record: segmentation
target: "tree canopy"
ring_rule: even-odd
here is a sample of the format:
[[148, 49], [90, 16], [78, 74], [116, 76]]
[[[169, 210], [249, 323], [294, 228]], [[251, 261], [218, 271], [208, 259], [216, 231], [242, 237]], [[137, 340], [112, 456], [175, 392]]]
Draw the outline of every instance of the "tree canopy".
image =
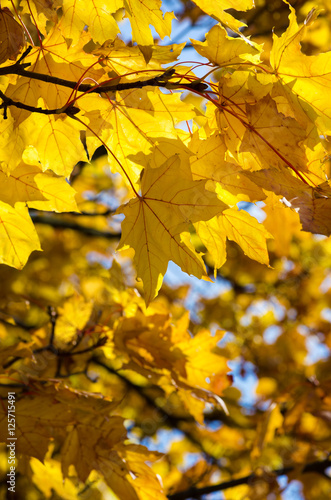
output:
[[147, 0], [2, 0], [0, 8], [0, 400], [0, 496], [31, 500], [56, 499], [182, 500], [192, 498], [286, 500], [290, 498], [329, 499], [331, 495], [331, 240], [331, 197], [329, 139], [331, 132], [331, 8], [328, 2], [249, 0]]

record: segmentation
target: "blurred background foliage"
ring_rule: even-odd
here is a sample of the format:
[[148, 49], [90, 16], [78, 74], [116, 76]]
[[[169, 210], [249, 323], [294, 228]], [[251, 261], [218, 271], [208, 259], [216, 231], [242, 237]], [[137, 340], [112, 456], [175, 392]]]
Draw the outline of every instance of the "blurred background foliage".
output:
[[[321, 474], [311, 473], [299, 474], [300, 466], [328, 459], [331, 442], [331, 329], [331, 239], [301, 232], [295, 223], [282, 248], [270, 241], [270, 268], [247, 258], [236, 244], [228, 242], [228, 260], [218, 274], [214, 285], [184, 278], [174, 266], [170, 267], [160, 294], [147, 311], [135, 287], [130, 255], [115, 253], [119, 235], [119, 225], [107, 212], [126, 199], [126, 190], [117, 176], [110, 175], [105, 156], [91, 163], [79, 165], [73, 179], [81, 210], [108, 215], [84, 216], [59, 216], [33, 213], [44, 252], [35, 252], [22, 272], [2, 266], [0, 333], [2, 345], [8, 347], [18, 341], [33, 341], [39, 347], [47, 345], [50, 332], [49, 306], [58, 312], [54, 334], [57, 347], [87, 349], [108, 335], [108, 342], [83, 354], [60, 359], [50, 354], [43, 363], [27, 358], [22, 361], [25, 372], [43, 378], [62, 378], [76, 388], [110, 397], [119, 402], [115, 413], [125, 418], [129, 439], [166, 453], [153, 467], [162, 478], [168, 495], [194, 486], [198, 488], [257, 472], [262, 478], [216, 494], [215, 498], [270, 498], [313, 498], [327, 498], [330, 492], [330, 480]], [[155, 314], [169, 319], [181, 339], [181, 331], [187, 328], [193, 338], [206, 329], [213, 335], [221, 329], [224, 337], [212, 351], [226, 361], [228, 374], [209, 381], [211, 390], [222, 396], [230, 414], [212, 405], [196, 403], [199, 407], [187, 406], [175, 391], [167, 393], [165, 380], [160, 383], [141, 367], [125, 365], [125, 352], [133, 348], [110, 335], [120, 318], [136, 318], [138, 324], [155, 323]], [[40, 480], [41, 471], [32, 472], [27, 473], [32, 479], [24, 498], [45, 498], [32, 484]], [[279, 481], [271, 472], [295, 464], [301, 481], [291, 482], [291, 476], [281, 475]], [[85, 492], [81, 498], [96, 498], [102, 482], [99, 477]], [[205, 425], [197, 424], [191, 414], [203, 410]], [[54, 452], [47, 463], [57, 470], [59, 466]], [[18, 484], [25, 485], [24, 465], [20, 462], [22, 476]], [[71, 498], [68, 485], [61, 498]], [[263, 216], [263, 208], [258, 208], [259, 217]]]

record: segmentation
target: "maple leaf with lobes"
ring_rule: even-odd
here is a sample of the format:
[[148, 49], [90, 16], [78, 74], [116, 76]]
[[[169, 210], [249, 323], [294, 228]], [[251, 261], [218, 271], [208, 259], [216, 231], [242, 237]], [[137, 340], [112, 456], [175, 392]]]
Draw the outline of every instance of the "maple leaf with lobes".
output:
[[158, 168], [147, 168], [144, 172], [141, 184], [141, 190], [142, 194], [131, 200], [125, 205], [118, 208], [117, 213], [122, 213], [126, 216], [122, 224], [122, 235], [118, 249], [130, 247], [135, 250], [134, 260], [137, 270], [137, 277], [142, 279], [144, 285], [145, 299], [147, 305], [153, 300], [161, 286], [163, 277], [167, 269], [169, 259], [179, 265], [184, 272], [194, 275], [199, 278], [205, 276], [205, 268], [201, 255], [196, 252], [190, 241], [188, 232], [190, 224], [202, 220], [208, 220], [220, 213], [228, 207], [218, 199], [216, 194], [205, 189], [205, 180], [193, 182], [190, 170], [181, 166], [179, 157], [174, 155]]

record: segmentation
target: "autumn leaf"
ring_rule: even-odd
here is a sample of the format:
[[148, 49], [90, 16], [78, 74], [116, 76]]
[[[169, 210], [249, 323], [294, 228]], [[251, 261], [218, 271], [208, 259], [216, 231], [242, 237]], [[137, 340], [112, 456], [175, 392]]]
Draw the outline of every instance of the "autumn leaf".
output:
[[[137, 276], [142, 279], [144, 286], [146, 305], [154, 298], [162, 283], [162, 279], [166, 271], [168, 262], [172, 260], [186, 272], [202, 278], [205, 274], [204, 266], [201, 256], [195, 252], [186, 235], [185, 239], [180, 233], [188, 232], [190, 222], [194, 222], [199, 219], [206, 220], [223, 211], [226, 206], [217, 199], [216, 195], [205, 190], [205, 181], [191, 181], [189, 173], [180, 171], [180, 159], [174, 156], [158, 168], [145, 170], [142, 180], [141, 196], [136, 197], [118, 211], [124, 213], [126, 218], [122, 225], [122, 236], [118, 249], [130, 246], [135, 250], [134, 260], [137, 267]], [[177, 184], [172, 183], [176, 176]]]
[[226, 235], [224, 232], [222, 224], [221, 219], [217, 217], [215, 217], [210, 220], [206, 222], [202, 221], [195, 223], [195, 227], [201, 241], [208, 251], [213, 260], [214, 264], [214, 274], [216, 277], [217, 269], [221, 268], [226, 261]]
[[148, 5], [141, 0], [124, 0], [124, 6], [126, 10], [126, 14], [130, 21], [132, 29], [133, 39], [141, 48], [147, 63], [150, 59], [151, 53], [151, 48], [146, 54], [144, 47], [153, 45], [153, 37], [149, 27], [151, 23], [155, 28], [155, 29], [162, 39], [166, 36], [170, 36], [171, 30], [171, 24], [174, 14], [169, 12], [163, 14], [160, 8], [161, 4], [161, 0], [152, 0], [148, 2]]
[[212, 338], [207, 330], [201, 330], [195, 337], [182, 341], [177, 344], [178, 348], [184, 353], [187, 358], [186, 368], [187, 376], [187, 381], [192, 387], [196, 388], [209, 389], [209, 384], [206, 379], [206, 374], [208, 371], [208, 377], [213, 378], [220, 374], [224, 375], [228, 372], [228, 368], [224, 358], [218, 355], [213, 353], [213, 350], [224, 335], [224, 331], [218, 331]]
[[278, 172], [273, 169], [263, 170], [252, 173], [245, 173], [249, 178], [265, 189], [272, 191], [276, 194], [284, 196], [286, 199], [285, 203], [297, 211], [299, 215], [303, 230], [318, 234], [323, 234], [329, 236], [331, 233], [331, 221], [328, 215], [331, 204], [331, 190], [328, 181], [315, 187], [310, 186], [305, 184], [299, 179], [286, 172]]
[[266, 239], [271, 237], [262, 224], [260, 223], [253, 217], [250, 214], [243, 210], [228, 209], [222, 213], [222, 222], [227, 238], [237, 243], [242, 249], [247, 256], [263, 264], [269, 264], [269, 258], [266, 243]]
[[[29, 155], [29, 161], [35, 163], [41, 163], [43, 170], [50, 169], [58, 175], [67, 176], [70, 174], [72, 169], [70, 165], [87, 157], [82, 143], [80, 140], [79, 131], [81, 127], [79, 123], [67, 117], [63, 119], [55, 119], [52, 117], [43, 115], [38, 117], [31, 115], [26, 121], [34, 132], [30, 138], [33, 148], [30, 148]], [[38, 128], [42, 125], [42, 129]], [[36, 125], [38, 121], [39, 126]]]
[[195, 224], [197, 232], [202, 242], [208, 250], [214, 262], [215, 270], [221, 267], [226, 262], [226, 239], [234, 241], [239, 245], [247, 256], [263, 264], [269, 265], [269, 259], [266, 241], [268, 238], [272, 238], [271, 234], [264, 228], [264, 226], [248, 213], [243, 210], [238, 211], [232, 208], [223, 211], [222, 215], [205, 222], [202, 221]]
[[242, 0], [238, 1], [230, 0], [223, 0], [219, 1], [216, 5], [212, 3], [208, 0], [194, 0], [194, 3], [200, 7], [205, 13], [212, 16], [222, 23], [223, 23], [231, 29], [239, 32], [239, 28], [241, 28], [244, 24], [236, 19], [232, 16], [224, 11], [232, 8], [237, 10], [244, 11], [250, 9], [254, 7], [254, 2], [251, 0]]
[[264, 226], [267, 230], [274, 238], [272, 242], [272, 250], [279, 256], [288, 256], [290, 252], [292, 240], [294, 236], [299, 234], [302, 228], [300, 223], [299, 214], [293, 210], [289, 210], [285, 203], [282, 203], [280, 197], [271, 192], [268, 196], [267, 202], [263, 208], [263, 210], [267, 216], [263, 223]]
[[[153, 92], [143, 89], [135, 91], [134, 95], [130, 92], [122, 93], [119, 101], [101, 110], [101, 117], [107, 124], [106, 130], [101, 120], [99, 122], [100, 134], [116, 158], [109, 154], [109, 159], [112, 170], [123, 174], [122, 166], [134, 184], [138, 181], [141, 171], [141, 158], [143, 154], [148, 163], [148, 155], [158, 141], [161, 127], [163, 138], [172, 139], [178, 139], [178, 130], [176, 126], [183, 120], [191, 119], [194, 114], [192, 106], [181, 101], [179, 94], [164, 94], [158, 91]], [[164, 161], [169, 156], [165, 155]], [[87, 142], [89, 143], [89, 136]]]
[[25, 41], [24, 32], [22, 26], [15, 20], [13, 15], [7, 7], [0, 9], [0, 64], [8, 60], [15, 60], [21, 50], [25, 45]]
[[97, 42], [101, 43], [108, 39], [114, 39], [119, 31], [117, 24], [112, 14], [123, 5], [123, 1], [111, 2], [106, 2], [98, 0], [88, 5], [82, 1], [65, 0], [62, 7], [63, 13], [59, 26], [62, 32], [65, 37], [71, 39], [76, 43], [78, 40], [86, 24], [93, 39]]
[[258, 45], [254, 45], [252, 42], [248, 43], [242, 39], [234, 39], [229, 37], [225, 29], [219, 25], [215, 25], [206, 35], [206, 42], [193, 41], [193, 45], [196, 51], [215, 65], [222, 67], [238, 64], [245, 62], [260, 63], [260, 53], [261, 49]]
[[64, 346], [69, 343], [73, 342], [78, 332], [82, 332], [92, 313], [93, 304], [88, 302], [84, 302], [81, 297], [74, 295], [65, 303], [64, 307], [59, 310], [59, 317], [56, 326], [56, 336], [58, 340], [58, 346]]
[[28, 205], [33, 208], [59, 212], [70, 211], [77, 211], [77, 206], [75, 200], [75, 192], [72, 187], [68, 184], [65, 178], [57, 176], [49, 172], [44, 172], [36, 166], [21, 164], [12, 172], [10, 176], [6, 176], [3, 172], [0, 172], [0, 195], [2, 200], [7, 203], [13, 205], [17, 202], [28, 202]]
[[144, 462], [154, 460], [157, 455], [144, 450], [141, 446], [130, 445], [122, 449], [116, 449], [116, 446], [110, 453], [107, 449], [97, 458], [97, 467], [103, 475], [107, 483], [119, 498], [125, 498], [129, 500], [153, 500], [156, 496], [162, 500], [166, 499], [164, 492], [159, 480], [153, 471]]
[[[70, 389], [64, 385], [40, 387], [37, 383], [31, 395], [17, 402], [16, 411], [16, 433], [18, 440], [18, 452], [43, 460], [50, 444], [53, 439], [52, 434], [55, 428], [59, 443], [67, 434], [66, 430], [67, 426], [74, 425], [77, 420], [83, 420], [81, 425], [99, 427], [101, 433], [104, 424], [109, 429], [115, 421], [117, 428], [122, 419], [114, 416], [114, 422], [107, 423], [107, 416], [117, 405], [99, 396], [92, 396], [92, 399], [83, 392]], [[121, 440], [125, 433], [122, 426], [120, 433], [116, 439]], [[1, 410], [1, 421], [8, 416]], [[68, 459], [64, 457], [62, 462], [66, 464]], [[87, 441], [86, 446], [90, 446]]]
[[[123, 364], [126, 368], [141, 367], [145, 370], [150, 370], [156, 372], [157, 374], [171, 372], [171, 376], [176, 379], [180, 375], [184, 377], [186, 374], [185, 369], [186, 355], [177, 347], [170, 318], [168, 316], [160, 314], [146, 317], [138, 312], [134, 318], [125, 318], [118, 325], [114, 332], [113, 343], [114, 341], [114, 355], [121, 355]], [[186, 329], [181, 330], [179, 334], [181, 339], [187, 335]], [[130, 352], [130, 356], [126, 355]]]
[[314, 15], [300, 27], [298, 26], [294, 9], [289, 5], [290, 12], [289, 19], [290, 23], [286, 31], [279, 37], [273, 33], [273, 46], [270, 55], [270, 61], [275, 73], [282, 83], [283, 92], [289, 103], [305, 113], [313, 123], [315, 123], [322, 134], [329, 134], [331, 129], [331, 111], [330, 102], [327, 96], [331, 84], [330, 73], [330, 53], [319, 54], [310, 56], [302, 53], [301, 47], [300, 43], [306, 30], [306, 26], [310, 24], [314, 19]]
[[208, 181], [207, 186], [213, 186], [213, 190], [217, 189], [221, 199], [230, 206], [233, 206], [240, 201], [259, 201], [263, 200], [264, 196], [263, 190], [249, 180], [247, 176], [243, 175], [241, 166], [226, 160], [227, 154], [227, 148], [222, 135], [218, 133], [214, 133], [205, 140], [200, 140], [195, 134], [190, 144], [190, 150], [195, 153], [190, 159], [191, 168], [194, 180], [199, 180], [204, 179]]
[[245, 116], [243, 121], [241, 112], [238, 120], [235, 113], [229, 115], [225, 112], [219, 115], [219, 123], [228, 148], [240, 164], [244, 165], [244, 169], [250, 168], [254, 170], [258, 168], [264, 168], [270, 165], [290, 168], [295, 171], [307, 171], [307, 159], [303, 142], [306, 134], [300, 123], [291, 117], [284, 118], [277, 110], [276, 105], [270, 96], [265, 96], [255, 104], [245, 106]]
[[1, 240], [0, 251], [0, 262], [18, 269], [22, 269], [26, 263], [31, 252], [35, 250], [41, 250], [38, 236], [29, 215], [28, 210], [23, 202], [19, 202], [15, 204], [15, 208], [3, 202], [0, 202], [0, 230]]
[[58, 461], [47, 457], [42, 464], [37, 458], [31, 458], [30, 463], [32, 474], [32, 481], [45, 496], [46, 499], [51, 496], [55, 491], [63, 500], [75, 500], [77, 492], [74, 482], [67, 478], [63, 479], [60, 465]]

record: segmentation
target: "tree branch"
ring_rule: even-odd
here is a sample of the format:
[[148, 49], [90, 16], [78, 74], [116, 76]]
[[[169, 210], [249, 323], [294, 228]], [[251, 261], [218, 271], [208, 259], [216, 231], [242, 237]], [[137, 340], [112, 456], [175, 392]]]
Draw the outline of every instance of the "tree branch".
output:
[[9, 106], [13, 106], [17, 108], [36, 113], [48, 115], [59, 114], [64, 113], [70, 116], [73, 116], [79, 112], [79, 108], [72, 105], [65, 107], [53, 109], [45, 109], [38, 107], [31, 106], [18, 101], [14, 101], [10, 98], [8, 98], [0, 89], [0, 97], [4, 102], [0, 105], [0, 109], [4, 109], [4, 118], [7, 119], [7, 109]]
[[[217, 459], [205, 450], [202, 443], [187, 429], [184, 426], [190, 421], [187, 419], [178, 417], [166, 411], [164, 407], [160, 407], [152, 397], [148, 394], [144, 388], [136, 384], [127, 378], [123, 374], [109, 366], [94, 355], [90, 360], [90, 362], [94, 363], [115, 375], [121, 380], [123, 381], [128, 388], [134, 391], [141, 396], [150, 407], [155, 409], [159, 413], [162, 418], [162, 424], [172, 429], [179, 429], [191, 443], [197, 447], [205, 457], [207, 461], [216, 463]], [[194, 422], [193, 417], [190, 422]]]
[[[207, 494], [228, 489], [237, 486], [263, 480], [263, 477], [253, 473], [251, 474], [240, 478], [227, 481], [217, 484], [198, 488], [193, 487], [184, 491], [168, 495], [168, 500], [183, 500], [197, 498]], [[313, 462], [305, 465], [301, 472], [302, 473], [316, 472], [330, 479], [330, 477], [326, 475], [325, 470], [331, 466], [331, 460], [327, 459], [326, 460]], [[269, 472], [276, 477], [288, 474], [296, 469], [298, 465], [286, 467]]]
[[[82, 84], [78, 85], [77, 82], [67, 80], [50, 75], [30, 71], [25, 69], [30, 63], [19, 64], [16, 62], [15, 64], [0, 68], [0, 76], [12, 74], [28, 78], [66, 87], [80, 92], [89, 93], [111, 92], [142, 88], [146, 86], [150, 86], [167, 87], [169, 79], [170, 79], [176, 71], [172, 68], [168, 69], [160, 75], [144, 80], [113, 84], [99, 84], [95, 85], [87, 84]], [[122, 78], [118, 75], [118, 79]], [[180, 84], [178, 84], [178, 85], [180, 89]], [[171, 85], [176, 85], [172, 83]]]
[[[31, 79], [62, 86], [85, 93], [97, 93], [112, 92], [142, 88], [148, 86], [176, 89], [190, 89], [202, 92], [208, 88], [207, 84], [203, 83], [198, 79], [184, 84], [173, 82], [169, 83], [169, 79], [175, 74], [175, 69], [170, 68], [161, 74], [152, 78], [130, 82], [111, 84], [102, 83], [94, 85], [88, 84], [80, 84], [50, 75], [30, 71], [25, 68], [31, 64], [19, 62], [26, 56], [28, 51], [26, 51], [20, 59], [15, 64], [0, 68], [0, 76], [13, 74]], [[0, 97], [3, 101], [0, 107], [4, 109], [4, 118], [7, 117], [6, 112], [8, 107], [12, 106], [32, 112], [48, 115], [64, 113], [72, 117], [79, 112], [79, 108], [72, 105], [54, 109], [45, 109], [28, 105], [18, 101], [14, 101], [10, 98], [0, 91]], [[115, 79], [121, 80], [121, 76]]]
[[34, 223], [49, 225], [52, 227], [62, 229], [70, 229], [81, 232], [85, 235], [96, 237], [104, 238], [112, 240], [118, 240], [122, 234], [119, 233], [112, 233], [104, 231], [100, 231], [96, 229], [89, 227], [82, 226], [74, 222], [59, 219], [53, 216], [47, 215], [41, 215], [33, 213], [29, 213]]

